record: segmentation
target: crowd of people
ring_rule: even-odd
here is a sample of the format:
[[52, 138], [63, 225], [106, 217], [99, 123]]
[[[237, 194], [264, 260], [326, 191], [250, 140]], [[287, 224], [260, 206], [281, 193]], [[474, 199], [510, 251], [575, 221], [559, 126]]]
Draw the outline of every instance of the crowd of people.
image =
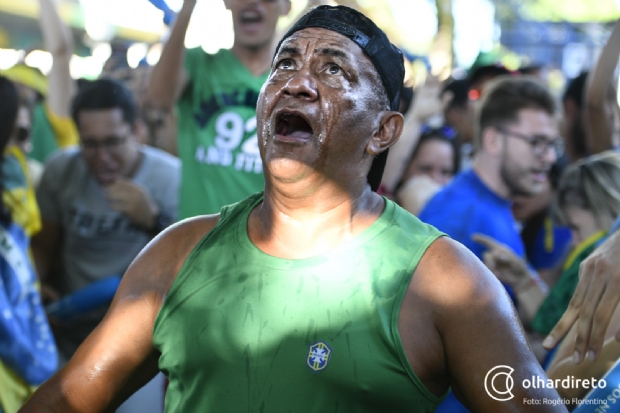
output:
[[[525, 387], [519, 384], [532, 377], [602, 379], [620, 358], [620, 232], [620, 155], [617, 151], [620, 115], [613, 75], [620, 55], [620, 22], [614, 28], [594, 67], [571, 80], [560, 98], [529, 68], [511, 72], [499, 64], [472, 68], [466, 78], [441, 80], [432, 76], [413, 90], [404, 86], [404, 55], [368, 17], [353, 9], [311, 0], [300, 18], [280, 34], [275, 28], [280, 17], [291, 13], [290, 0], [223, 0], [233, 19], [234, 46], [211, 55], [200, 48], [186, 50], [182, 44], [197, 0], [184, 0], [157, 65], [130, 70], [112, 60], [98, 80], [73, 80], [68, 69], [74, 39], [60, 18], [56, 0], [39, 0], [41, 31], [54, 63], [47, 77], [22, 63], [0, 73], [0, 190], [0, 413], [117, 411], [122, 413], [187, 411], [318, 412], [452, 412], [567, 411], [589, 396], [586, 388]], [[497, 366], [511, 366], [514, 386], [491, 379], [497, 398], [489, 392], [485, 376]], [[556, 403], [530, 403], [526, 400], [550, 400]]]

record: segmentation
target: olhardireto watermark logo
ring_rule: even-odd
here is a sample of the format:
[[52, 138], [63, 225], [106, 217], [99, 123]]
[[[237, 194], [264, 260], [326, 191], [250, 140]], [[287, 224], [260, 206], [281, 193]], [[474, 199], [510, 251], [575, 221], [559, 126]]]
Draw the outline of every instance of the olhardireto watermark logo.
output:
[[[523, 379], [520, 385], [525, 389], [585, 389], [589, 390], [594, 389], [603, 389], [608, 385], [604, 379], [582, 379], [572, 376], [562, 379], [556, 379], [554, 380], [533, 375], [529, 378]], [[489, 370], [485, 377], [484, 384], [485, 389], [488, 395], [495, 400], [503, 402], [514, 398], [512, 391], [515, 384], [512, 375], [514, 371], [512, 367], [505, 365], [498, 365]], [[575, 405], [584, 404], [607, 404], [607, 399], [599, 399], [583, 400], [574, 398], [572, 399], [531, 399], [525, 398], [522, 403], [535, 405], [544, 404], [551, 405], [566, 404], [571, 404]]]
[[[514, 369], [509, 366], [503, 365], [498, 365], [493, 368], [486, 374], [484, 384], [487, 394], [492, 398], [498, 401], [506, 401], [511, 400], [514, 396], [511, 392], [514, 386], [514, 382], [512, 375]], [[503, 381], [504, 385], [502, 386], [506, 390], [499, 391], [496, 386], [496, 382], [499, 383]]]

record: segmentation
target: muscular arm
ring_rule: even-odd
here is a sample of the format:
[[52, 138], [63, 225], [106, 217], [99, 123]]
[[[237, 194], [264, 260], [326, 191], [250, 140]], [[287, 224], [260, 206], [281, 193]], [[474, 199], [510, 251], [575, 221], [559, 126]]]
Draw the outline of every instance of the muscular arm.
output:
[[181, 9], [177, 16], [168, 40], [165, 45], [160, 59], [153, 69], [149, 80], [147, 92], [147, 105], [153, 108], [167, 110], [171, 110], [189, 81], [189, 77], [184, 67], [185, 53], [184, 40], [193, 10], [196, 4], [196, 0], [185, 0]]
[[183, 263], [191, 251], [201, 238], [214, 227], [218, 216], [208, 216], [185, 221], [171, 227], [156, 238], [139, 254], [127, 271], [105, 318], [80, 347], [67, 366], [40, 387], [19, 412], [24, 413], [61, 412], [65, 413], [94, 412], [113, 412], [128, 397], [151, 379], [157, 372], [157, 363], [159, 355], [152, 345], [152, 332], [155, 320], [167, 293]]
[[71, 33], [68, 27], [62, 22], [57, 9], [58, 5], [56, 0], [40, 0], [40, 25], [46, 49], [53, 55], [53, 63], [48, 78], [49, 87], [47, 101], [52, 112], [61, 117], [70, 117], [70, 103], [75, 92], [75, 83], [71, 77], [69, 65], [73, 49], [73, 41]]
[[[515, 310], [503, 286], [484, 266], [476, 257], [461, 245], [449, 239], [439, 239], [433, 243], [423, 257], [415, 272], [404, 301], [399, 320], [399, 327], [407, 355], [414, 371], [431, 392], [437, 395], [442, 394], [450, 386], [459, 400], [469, 409], [476, 412], [493, 412], [566, 411], [563, 406], [535, 405], [524, 404], [524, 399], [553, 399], [559, 397], [553, 389], [525, 389], [522, 384], [524, 379], [530, 379], [534, 375], [545, 376], [534, 355], [529, 348]], [[512, 367], [514, 386], [511, 391], [515, 398], [507, 401], [497, 401], [490, 397], [485, 389], [485, 377], [490, 370], [499, 365]], [[504, 375], [494, 382], [500, 392], [506, 380]]]
[[614, 73], [620, 54], [620, 20], [615, 25], [610, 37], [604, 47], [599, 58], [587, 80], [585, 94], [586, 131], [592, 153], [597, 153], [613, 148], [613, 131], [614, 127], [613, 116], [613, 111], [617, 109], [611, 106], [617, 105], [614, 101], [613, 105], [608, 97], [609, 93], [609, 88], [613, 82]]

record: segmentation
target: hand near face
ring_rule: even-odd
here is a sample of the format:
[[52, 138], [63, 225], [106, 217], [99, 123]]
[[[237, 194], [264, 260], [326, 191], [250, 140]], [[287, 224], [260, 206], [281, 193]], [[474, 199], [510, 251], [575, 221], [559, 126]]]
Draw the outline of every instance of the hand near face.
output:
[[106, 196], [112, 209], [127, 215], [130, 220], [135, 224], [145, 229], [151, 229], [155, 227], [157, 217], [160, 211], [158, 206], [144, 187], [127, 180], [119, 179], [112, 184], [106, 187]]
[[531, 282], [531, 277], [524, 261], [513, 252], [510, 248], [488, 236], [480, 234], [474, 234], [471, 239], [481, 244], [488, 248], [483, 254], [483, 262], [500, 281], [509, 285], [516, 290], [527, 285]]
[[[553, 348], [566, 334], [577, 321], [577, 335], [575, 343], [574, 363], [580, 363], [586, 356], [592, 361], [596, 360], [600, 354], [606, 331], [612, 316], [620, 300], [620, 232], [616, 232], [587, 258], [581, 264], [579, 270], [579, 281], [574, 294], [565, 313], [543, 343], [546, 348]], [[616, 331], [615, 339], [620, 341], [620, 331]]]
[[442, 84], [436, 76], [429, 75], [424, 84], [417, 88], [415, 91], [412, 103], [412, 114], [418, 121], [423, 123], [432, 116], [443, 113], [444, 103], [442, 101], [440, 96], [442, 88]]

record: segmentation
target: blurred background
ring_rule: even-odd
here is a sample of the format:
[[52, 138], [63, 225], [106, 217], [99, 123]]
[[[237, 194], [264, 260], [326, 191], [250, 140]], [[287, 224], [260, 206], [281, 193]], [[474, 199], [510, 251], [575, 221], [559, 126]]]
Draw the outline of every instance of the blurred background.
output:
[[[341, 0], [336, 2], [358, 8], [373, 18], [403, 50], [412, 64], [408, 75], [409, 83], [417, 84], [429, 70], [445, 78], [451, 75], [455, 78], [464, 77], [471, 66], [500, 63], [510, 69], [538, 67], [553, 89], [561, 90], [566, 78], [573, 78], [594, 62], [611, 29], [611, 23], [620, 17], [620, 0]], [[99, 75], [110, 57], [114, 65], [133, 67], [156, 64], [161, 51], [161, 44], [168, 32], [167, 23], [172, 19], [147, 0], [60, 0], [60, 15], [73, 31], [76, 47], [71, 63], [71, 73], [74, 78], [94, 79]], [[47, 73], [53, 64], [50, 54], [44, 51], [38, 20], [38, 0], [0, 0], [0, 70], [8, 68], [20, 60]], [[232, 24], [221, 0], [202, 0], [198, 4], [186, 37], [186, 47], [200, 46], [209, 52], [232, 46]], [[304, 9], [307, 0], [292, 0], [293, 12], [280, 24], [284, 27]], [[166, 0], [167, 6], [174, 12], [180, 9], [183, 0]]]

